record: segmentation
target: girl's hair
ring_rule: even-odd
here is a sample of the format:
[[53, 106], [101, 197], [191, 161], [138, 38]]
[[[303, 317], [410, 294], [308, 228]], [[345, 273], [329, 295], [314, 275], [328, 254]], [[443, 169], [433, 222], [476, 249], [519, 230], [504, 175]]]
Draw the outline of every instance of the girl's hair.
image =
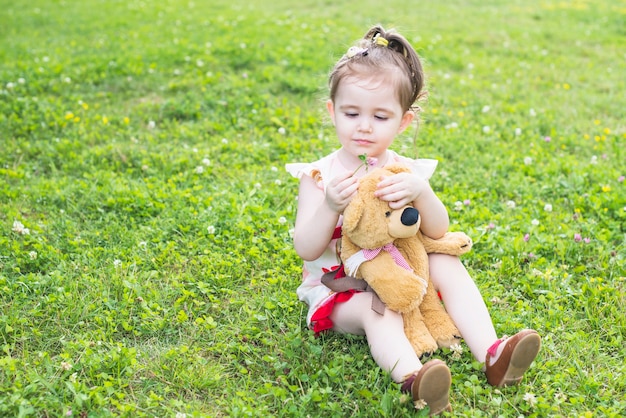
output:
[[395, 76], [391, 73], [396, 89], [399, 101], [405, 112], [410, 109], [419, 110], [416, 102], [425, 97], [427, 93], [424, 89], [425, 79], [423, 69], [419, 58], [415, 50], [404, 37], [393, 30], [385, 31], [382, 26], [376, 25], [369, 30], [356, 46], [351, 47], [345, 55], [336, 64], [329, 75], [330, 99], [334, 101], [339, 84], [344, 78], [352, 76], [375, 76], [381, 74], [387, 76], [392, 71], [400, 69], [400, 76]]

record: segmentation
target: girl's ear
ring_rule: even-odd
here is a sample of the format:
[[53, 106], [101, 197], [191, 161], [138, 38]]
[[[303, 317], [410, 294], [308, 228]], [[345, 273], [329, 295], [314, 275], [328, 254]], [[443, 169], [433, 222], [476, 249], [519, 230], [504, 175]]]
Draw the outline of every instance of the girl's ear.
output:
[[326, 102], [326, 106], [332, 121], [333, 125], [335, 125], [335, 119], [334, 104], [332, 100], [330, 99]]
[[411, 123], [414, 120], [415, 116], [415, 112], [411, 110], [407, 110], [402, 117], [401, 123], [398, 132], [399, 133], [403, 132]]

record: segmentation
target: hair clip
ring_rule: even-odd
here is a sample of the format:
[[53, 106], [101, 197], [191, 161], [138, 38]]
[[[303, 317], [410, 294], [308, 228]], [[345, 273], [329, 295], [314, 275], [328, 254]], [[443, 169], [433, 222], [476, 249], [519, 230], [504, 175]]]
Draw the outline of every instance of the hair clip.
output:
[[357, 55], [365, 56], [369, 53], [367, 48], [362, 48], [354, 46], [352, 46], [347, 50], [346, 55], [348, 58], [352, 58]]
[[380, 35], [382, 34], [378, 33], [372, 38], [372, 43], [385, 47], [387, 47], [389, 43], [389, 41], [382, 36]]

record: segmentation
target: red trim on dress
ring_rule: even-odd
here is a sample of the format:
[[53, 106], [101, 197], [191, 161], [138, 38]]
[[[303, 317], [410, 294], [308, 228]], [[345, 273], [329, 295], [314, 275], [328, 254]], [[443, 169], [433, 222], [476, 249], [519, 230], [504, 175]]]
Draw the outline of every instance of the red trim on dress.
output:
[[311, 325], [313, 326], [313, 330], [317, 335], [321, 332], [329, 330], [333, 328], [333, 323], [330, 317], [334, 308], [335, 304], [348, 301], [358, 291], [354, 290], [348, 290], [348, 291], [336, 293], [319, 308], [315, 312], [311, 318]]

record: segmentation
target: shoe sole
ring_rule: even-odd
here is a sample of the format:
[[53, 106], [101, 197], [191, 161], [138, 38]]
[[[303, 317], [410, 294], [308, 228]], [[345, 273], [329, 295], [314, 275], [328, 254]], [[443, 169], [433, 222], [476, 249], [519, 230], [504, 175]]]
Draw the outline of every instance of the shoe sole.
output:
[[515, 385], [520, 382], [524, 374], [528, 369], [536, 357], [540, 349], [541, 343], [541, 337], [536, 333], [531, 333], [521, 338], [512, 351], [508, 367], [503, 376], [502, 381], [496, 386], [506, 386]]
[[430, 410], [429, 415], [435, 415], [445, 411], [451, 411], [451, 407], [449, 401], [449, 392], [451, 384], [451, 376], [450, 371], [443, 361], [436, 360], [432, 360], [423, 366], [416, 382], [412, 387], [413, 400], [421, 400], [425, 401]]

